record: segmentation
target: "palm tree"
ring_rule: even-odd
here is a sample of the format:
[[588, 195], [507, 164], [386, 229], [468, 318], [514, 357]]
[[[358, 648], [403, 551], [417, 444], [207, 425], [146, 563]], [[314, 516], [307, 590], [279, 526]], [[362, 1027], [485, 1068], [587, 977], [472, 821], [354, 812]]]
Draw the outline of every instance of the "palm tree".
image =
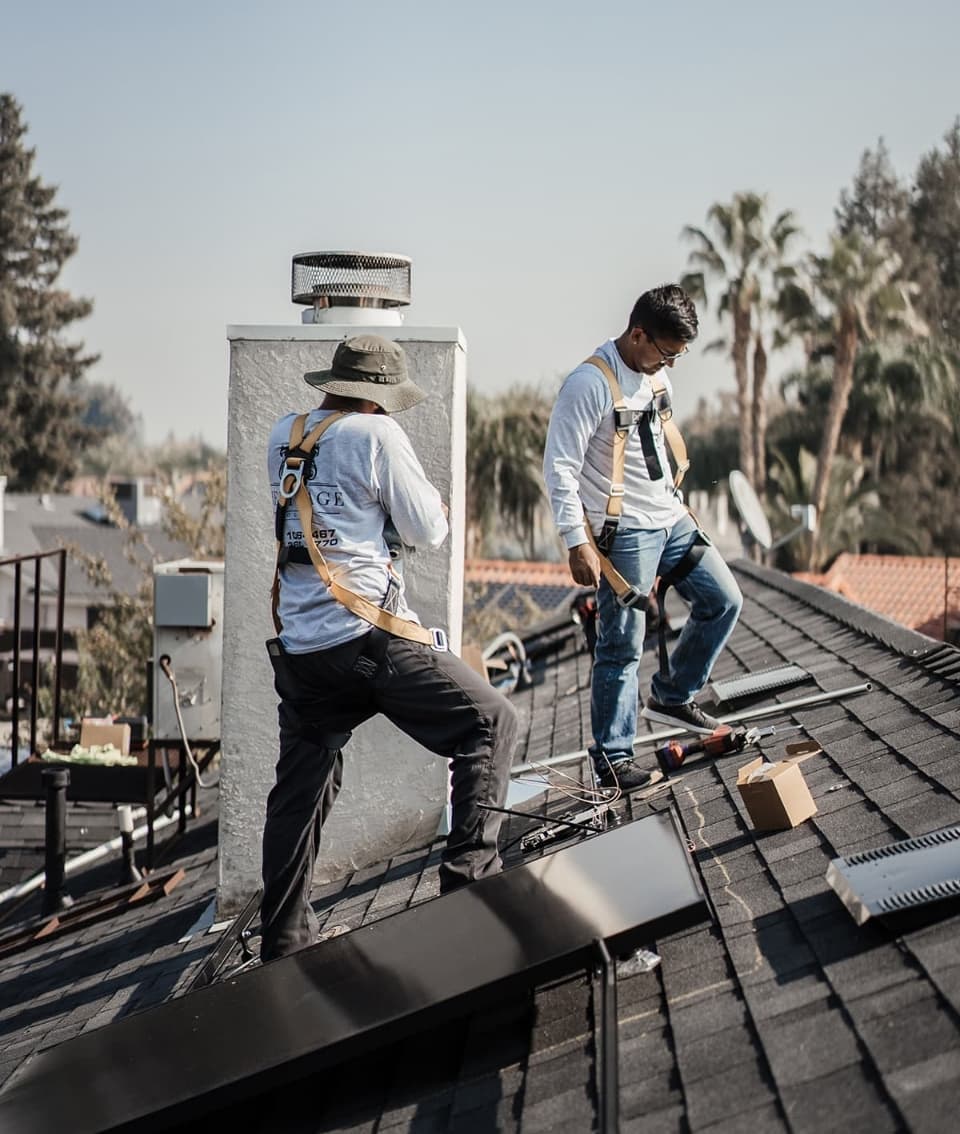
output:
[[[841, 551], [858, 552], [866, 542], [894, 548], [903, 553], [915, 554], [921, 551], [914, 531], [898, 522], [884, 506], [880, 494], [870, 482], [864, 480], [864, 466], [849, 457], [838, 455], [832, 464], [827, 496], [823, 509], [817, 516], [817, 532], [813, 535], [804, 534], [782, 546], [778, 553], [779, 562], [786, 570], [797, 570], [803, 565], [809, 570], [824, 570]], [[771, 526], [775, 532], [789, 531], [797, 525], [790, 506], [809, 503], [819, 464], [811, 451], [801, 446], [792, 459], [784, 452], [774, 447], [770, 476], [774, 487], [771, 511]]]
[[[753, 192], [736, 193], [731, 203], [711, 205], [706, 218], [713, 235], [695, 226], [686, 226], [681, 234], [697, 244], [687, 261], [693, 270], [682, 276], [681, 284], [693, 298], [707, 302], [706, 279], [717, 279], [724, 289], [717, 303], [718, 315], [730, 317], [732, 332], [729, 348], [734, 367], [738, 400], [740, 467], [750, 482], [760, 493], [764, 490], [766, 417], [765, 400], [767, 357], [762, 331], [756, 322], [762, 310], [775, 311], [774, 295], [794, 272], [784, 261], [789, 242], [799, 232], [791, 210], [782, 211], [767, 229], [767, 197]], [[753, 390], [750, 386], [749, 355], [753, 346]], [[727, 345], [722, 341], [707, 345], [709, 349]]]
[[[855, 229], [843, 236], [834, 236], [827, 256], [810, 256], [812, 291], [810, 307], [815, 307], [815, 296], [826, 302], [830, 317], [833, 340], [832, 384], [826, 419], [820, 445], [812, 501], [819, 514], [825, 506], [833, 464], [853, 384], [855, 363], [859, 346], [883, 334], [919, 335], [927, 329], [913, 312], [910, 302], [911, 284], [897, 279], [901, 261], [884, 240], [871, 241]], [[814, 538], [810, 560], [816, 556], [816, 542]]]
[[541, 470], [551, 403], [544, 395], [529, 387], [515, 387], [500, 396], [488, 397], [468, 391], [467, 418], [467, 556], [478, 555], [499, 521], [516, 537], [529, 558], [534, 557], [545, 498]]

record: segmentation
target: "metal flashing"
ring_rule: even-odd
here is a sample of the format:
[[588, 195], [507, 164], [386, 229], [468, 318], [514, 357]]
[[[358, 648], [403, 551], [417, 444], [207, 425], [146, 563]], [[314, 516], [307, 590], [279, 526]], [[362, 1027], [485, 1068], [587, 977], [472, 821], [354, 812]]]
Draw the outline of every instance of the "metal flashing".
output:
[[857, 924], [862, 925], [872, 917], [889, 917], [922, 907], [931, 907], [931, 912], [937, 912], [935, 904], [960, 897], [960, 824], [831, 861], [825, 879], [847, 907]]
[[799, 683], [810, 677], [809, 671], [798, 665], [791, 664], [757, 671], [734, 678], [711, 682], [711, 694], [717, 702], [726, 702]]

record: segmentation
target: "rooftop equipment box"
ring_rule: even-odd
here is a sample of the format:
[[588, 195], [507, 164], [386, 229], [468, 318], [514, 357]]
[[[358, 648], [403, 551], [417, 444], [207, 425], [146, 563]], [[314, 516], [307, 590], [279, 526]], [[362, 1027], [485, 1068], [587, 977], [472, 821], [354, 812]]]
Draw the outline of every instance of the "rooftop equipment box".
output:
[[758, 830], [779, 830], [792, 828], [814, 815], [818, 811], [799, 765], [800, 761], [807, 758], [807, 754], [773, 763], [766, 762], [763, 757], [759, 757], [738, 769], [737, 785], [754, 828]]

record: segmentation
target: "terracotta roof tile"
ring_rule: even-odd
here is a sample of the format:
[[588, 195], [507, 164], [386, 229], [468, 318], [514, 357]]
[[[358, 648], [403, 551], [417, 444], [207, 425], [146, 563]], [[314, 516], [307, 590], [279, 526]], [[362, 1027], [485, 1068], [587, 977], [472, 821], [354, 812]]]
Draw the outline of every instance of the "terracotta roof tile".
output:
[[527, 561], [512, 561], [500, 559], [467, 559], [465, 563], [465, 578], [468, 583], [518, 583], [533, 586], [576, 586], [566, 563]]
[[797, 572], [794, 577], [835, 592], [905, 626], [939, 639], [944, 639], [945, 607], [947, 628], [956, 627], [960, 622], [960, 559], [842, 553], [825, 573]]

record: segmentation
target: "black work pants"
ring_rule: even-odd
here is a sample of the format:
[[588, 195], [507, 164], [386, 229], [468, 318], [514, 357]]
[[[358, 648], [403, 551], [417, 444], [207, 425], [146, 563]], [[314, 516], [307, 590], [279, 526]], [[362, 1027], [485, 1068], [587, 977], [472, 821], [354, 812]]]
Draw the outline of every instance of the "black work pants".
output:
[[321, 828], [338, 794], [342, 777], [343, 750], [354, 728], [380, 712], [425, 748], [451, 761], [451, 827], [440, 865], [441, 892], [501, 870], [497, 841], [503, 815], [479, 805], [504, 806], [517, 733], [517, 714], [509, 701], [455, 654], [437, 651], [375, 629], [363, 637], [331, 649], [305, 654], [272, 654], [279, 705], [280, 747], [275, 784], [268, 797], [262, 849], [261, 958], [265, 961], [314, 943], [318, 926], [309, 899]]

